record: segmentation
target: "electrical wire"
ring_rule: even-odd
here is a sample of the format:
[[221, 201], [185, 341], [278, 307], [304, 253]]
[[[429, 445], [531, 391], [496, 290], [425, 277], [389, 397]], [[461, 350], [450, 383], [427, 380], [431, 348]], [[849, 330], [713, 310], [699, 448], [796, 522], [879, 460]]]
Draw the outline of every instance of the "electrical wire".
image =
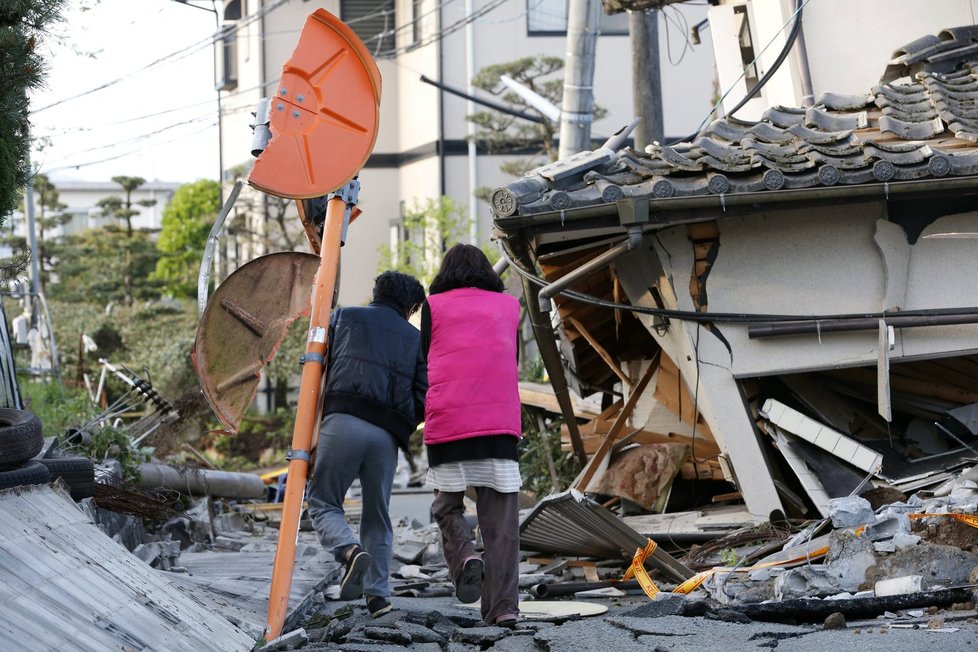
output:
[[792, 26], [785, 43], [771, 67], [764, 75], [726, 115], [732, 116], [757, 95], [782, 65], [794, 44], [802, 23], [802, 12], [804, 8], [812, 0], [796, 0], [796, 9], [788, 19], [750, 63], [743, 69], [741, 73], [710, 110], [693, 133], [669, 142], [668, 144], [672, 144], [694, 140], [713, 115], [722, 105], [725, 99], [745, 76], [748, 69], [756, 65], [760, 58], [774, 42], [777, 37], [791, 22]]
[[[54, 102], [31, 111], [33, 115], [68, 102], [81, 98], [110, 87], [138, 74], [162, 64], [181, 60], [213, 44], [217, 35], [214, 35], [185, 46], [162, 56], [137, 69], [105, 82], [87, 90]], [[222, 35], [238, 31], [261, 18], [290, 0], [274, 0], [246, 18], [238, 21], [225, 32], [221, 32]]]
[[[216, 98], [162, 110], [152, 113], [87, 127], [66, 127], [59, 131], [51, 131], [43, 135], [45, 136], [64, 135], [70, 133], [83, 133], [130, 123], [198, 107], [214, 103]], [[222, 95], [222, 100], [232, 99], [240, 95], [252, 92], [256, 90], [263, 90], [267, 87], [277, 85], [279, 80], [275, 79], [264, 84]]]
[[468, 24], [474, 22], [499, 7], [505, 4], [509, 0], [492, 0], [491, 2], [467, 15], [447, 27], [444, 27], [435, 34], [418, 42], [410, 44], [406, 46], [392, 48], [378, 53], [378, 58], [389, 58], [414, 49], [435, 43], [456, 32], [463, 28]]
[[217, 120], [206, 125], [201, 128], [175, 137], [167, 140], [143, 146], [139, 148], [97, 160], [74, 164], [66, 164], [51, 168], [43, 167], [40, 171], [47, 173], [64, 170], [72, 170], [99, 164], [126, 157], [144, 151], [145, 149], [152, 148], [187, 138], [202, 132], [217, 125]]
[[[693, 47], [689, 37], [688, 21], [683, 13], [673, 6], [668, 5], [661, 10], [664, 21], [666, 41], [667, 56], [671, 65], [676, 66], [682, 63], [688, 51]], [[684, 37], [684, 43], [682, 51], [677, 60], [673, 60], [673, 55], [670, 34], [670, 23], [674, 24], [679, 31]], [[678, 15], [678, 19], [669, 16], [669, 9]]]
[[[134, 136], [126, 140], [88, 148], [68, 154], [60, 155], [59, 160], [69, 159], [74, 156], [100, 150], [137, 143], [174, 128], [191, 124], [198, 123], [205, 120], [213, 120], [213, 116], [208, 113], [177, 123], [168, 125], [156, 130]], [[243, 105], [238, 107], [225, 107], [221, 114], [222, 117], [238, 113], [253, 108], [251, 105]], [[63, 169], [76, 166], [65, 164], [54, 169]], [[216, 122], [212, 121], [211, 126], [216, 125]]]

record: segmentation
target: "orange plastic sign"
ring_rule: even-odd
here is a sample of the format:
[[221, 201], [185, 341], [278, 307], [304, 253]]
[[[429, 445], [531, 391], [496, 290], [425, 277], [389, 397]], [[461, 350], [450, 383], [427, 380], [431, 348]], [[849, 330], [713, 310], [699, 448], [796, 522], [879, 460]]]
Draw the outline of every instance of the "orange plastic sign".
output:
[[340, 188], [354, 177], [367, 161], [377, 137], [381, 83], [379, 70], [366, 48], [353, 31], [333, 15], [319, 8], [307, 18], [293, 54], [283, 67], [282, 77], [271, 99], [270, 112], [271, 139], [256, 161], [249, 177], [249, 184], [264, 192], [284, 198], [303, 199], [323, 196]]

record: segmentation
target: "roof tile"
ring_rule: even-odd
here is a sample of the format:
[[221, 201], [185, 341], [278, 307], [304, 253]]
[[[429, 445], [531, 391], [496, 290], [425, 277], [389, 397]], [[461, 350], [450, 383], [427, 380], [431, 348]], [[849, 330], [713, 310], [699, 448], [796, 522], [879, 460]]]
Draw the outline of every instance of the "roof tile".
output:
[[978, 25], [943, 30], [940, 35], [923, 37], [895, 51], [879, 83], [865, 95], [822, 94], [815, 106], [806, 109], [778, 106], [767, 109], [758, 123], [728, 116], [708, 124], [691, 142], [649, 145], [643, 153], [627, 147], [611, 155], [607, 149], [585, 152], [541, 168], [493, 193], [493, 209], [498, 217], [613, 202], [622, 197], [668, 198], [696, 195], [787, 190], [844, 184], [881, 183], [931, 177], [978, 175], [978, 42]]

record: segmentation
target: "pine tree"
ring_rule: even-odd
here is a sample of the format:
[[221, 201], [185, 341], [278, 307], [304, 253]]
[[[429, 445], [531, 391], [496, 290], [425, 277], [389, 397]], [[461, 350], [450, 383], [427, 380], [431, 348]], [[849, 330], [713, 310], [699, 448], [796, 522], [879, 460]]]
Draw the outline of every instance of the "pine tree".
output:
[[4, 0], [0, 5], [0, 224], [20, 203], [20, 191], [26, 184], [30, 174], [29, 162], [30, 132], [28, 92], [42, 86], [45, 70], [45, 63], [40, 53], [39, 42], [55, 23], [61, 19], [65, 0]]
[[[134, 236], [132, 218], [138, 215], [139, 211], [133, 207], [132, 194], [147, 182], [142, 177], [116, 176], [111, 179], [121, 186], [125, 194], [125, 198], [114, 195], [106, 197], [98, 201], [96, 205], [100, 208], [103, 215], [123, 221], [126, 227], [126, 239], [128, 243], [132, 243]], [[132, 247], [127, 245], [125, 252], [125, 268], [123, 281], [125, 305], [133, 305], [133, 277], [134, 259]], [[156, 204], [156, 200], [138, 200], [135, 205], [149, 207]]]

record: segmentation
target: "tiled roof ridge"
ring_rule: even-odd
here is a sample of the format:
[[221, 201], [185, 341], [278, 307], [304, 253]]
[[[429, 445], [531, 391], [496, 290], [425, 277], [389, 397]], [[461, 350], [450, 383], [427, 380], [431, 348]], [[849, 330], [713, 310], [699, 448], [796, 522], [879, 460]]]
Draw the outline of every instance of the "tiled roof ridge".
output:
[[895, 51], [882, 81], [865, 95], [822, 94], [811, 108], [772, 106], [755, 122], [729, 117], [713, 120], [690, 141], [668, 144], [654, 143], [641, 152], [631, 148], [585, 152], [531, 171], [525, 178], [493, 192], [493, 210], [497, 216], [562, 209], [613, 201], [622, 197], [661, 198], [895, 181], [978, 174], [978, 25], [945, 29], [936, 36], [924, 37]]

